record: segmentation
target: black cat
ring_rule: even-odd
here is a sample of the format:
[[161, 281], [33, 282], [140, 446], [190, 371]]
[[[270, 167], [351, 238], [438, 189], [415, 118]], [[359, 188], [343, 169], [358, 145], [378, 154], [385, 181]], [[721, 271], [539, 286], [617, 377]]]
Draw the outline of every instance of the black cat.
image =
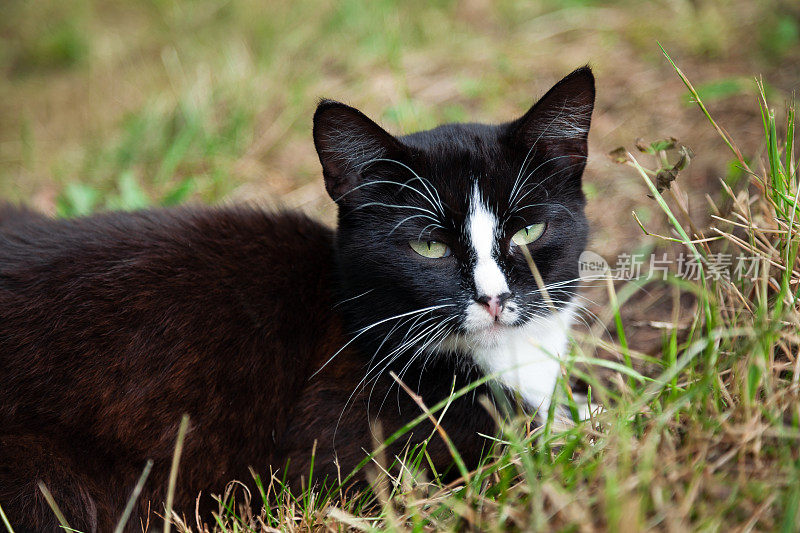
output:
[[[248, 467], [284, 469], [294, 487], [307, 472], [316, 440], [315, 479], [347, 474], [372, 446], [371, 421], [380, 421], [386, 436], [420, 414], [420, 409], [389, 375], [392, 370], [430, 405], [487, 374], [522, 398], [531, 412], [548, 410], [573, 311], [579, 257], [588, 236], [581, 182], [594, 97], [594, 80], [589, 68], [578, 69], [560, 81], [520, 119], [500, 125], [450, 124], [402, 137], [393, 137], [353, 107], [324, 100], [315, 113], [313, 134], [327, 189], [340, 208], [337, 232], [296, 213], [269, 213], [247, 208], [188, 208], [107, 214], [57, 221], [20, 209], [0, 207], [0, 503], [15, 526], [41, 531], [58, 531], [55, 520], [36, 484], [44, 481], [72, 527], [85, 531], [111, 531], [147, 458], [156, 461], [130, 524], [138, 524], [149, 508], [160, 511], [180, 416], [188, 412], [191, 421], [178, 482], [177, 507], [192, 515], [197, 494], [219, 493], [229, 479], [249, 480]], [[471, 393], [453, 402], [442, 422], [465, 460], [474, 467], [487, 443], [478, 433], [493, 434], [494, 423]], [[427, 449], [438, 468], [448, 466], [451, 457], [443, 443], [435, 439]], [[532, 275], [522, 248], [527, 247], [548, 289], [546, 298]], [[422, 441], [432, 428], [415, 429], [410, 442]]]

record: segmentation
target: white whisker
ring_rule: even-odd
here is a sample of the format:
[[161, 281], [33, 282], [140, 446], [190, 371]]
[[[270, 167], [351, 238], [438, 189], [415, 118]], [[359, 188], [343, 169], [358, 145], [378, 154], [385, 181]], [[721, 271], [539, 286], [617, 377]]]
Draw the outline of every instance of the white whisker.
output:
[[316, 371], [311, 375], [309, 379], [314, 377], [320, 372], [341, 352], [365, 332], [377, 326], [386, 322], [418, 313], [439, 309], [451, 306], [454, 304], [442, 304], [404, 313], [378, 321], [359, 330], [355, 336], [338, 350]]
[[370, 289], [356, 296], [342, 300], [333, 305], [332, 307], [335, 308], [347, 302], [354, 300], [363, 296], [373, 291], [375, 289]]

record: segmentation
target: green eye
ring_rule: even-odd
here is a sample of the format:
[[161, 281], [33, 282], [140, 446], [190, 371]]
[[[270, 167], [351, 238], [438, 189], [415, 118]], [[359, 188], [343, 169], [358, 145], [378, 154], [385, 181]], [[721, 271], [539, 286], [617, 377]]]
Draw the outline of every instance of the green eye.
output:
[[544, 232], [546, 225], [543, 223], [538, 223], [536, 224], [532, 224], [522, 229], [513, 235], [512, 238], [513, 243], [520, 246], [529, 244], [539, 239]]
[[424, 257], [435, 259], [449, 256], [451, 252], [448, 246], [443, 243], [429, 240], [425, 241], [409, 241], [410, 247], [418, 254]]

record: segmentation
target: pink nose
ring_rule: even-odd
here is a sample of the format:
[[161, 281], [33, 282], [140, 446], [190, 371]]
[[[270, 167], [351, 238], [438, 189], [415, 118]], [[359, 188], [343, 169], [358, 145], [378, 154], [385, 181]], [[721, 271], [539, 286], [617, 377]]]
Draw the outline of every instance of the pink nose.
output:
[[506, 301], [513, 295], [509, 291], [496, 296], [491, 296], [483, 295], [476, 298], [476, 301], [481, 304], [494, 319], [497, 321], [505, 306]]

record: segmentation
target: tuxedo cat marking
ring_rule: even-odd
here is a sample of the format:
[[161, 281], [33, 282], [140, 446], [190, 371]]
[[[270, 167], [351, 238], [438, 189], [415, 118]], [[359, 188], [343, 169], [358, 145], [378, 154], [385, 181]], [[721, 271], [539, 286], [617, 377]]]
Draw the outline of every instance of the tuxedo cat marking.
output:
[[[313, 443], [317, 442], [313, 476], [320, 482], [348, 474], [372, 445], [371, 423], [378, 420], [388, 436], [420, 413], [418, 407], [388, 374], [393, 371], [430, 406], [487, 374], [494, 374], [509, 394], [519, 394], [529, 412], [546, 413], [567, 347], [567, 331], [574, 316], [579, 257], [588, 238], [581, 182], [594, 97], [594, 80], [589, 68], [578, 69], [559, 82], [519, 119], [499, 125], [449, 124], [404, 136], [393, 136], [357, 110], [337, 102], [321, 101], [314, 116], [313, 136], [328, 193], [339, 206], [336, 232], [298, 213], [269, 213], [244, 207], [188, 208], [105, 214], [57, 221], [26, 210], [0, 205], [0, 490], [0, 502], [17, 530], [56, 531], [60, 530], [36, 483], [44, 480], [72, 527], [85, 531], [111, 531], [147, 458], [155, 463], [129, 524], [131, 530], [164, 500], [177, 426], [183, 413], [191, 415], [175, 499], [177, 508], [191, 515], [198, 492], [202, 513], [214, 507], [209, 494], [220, 493], [230, 479], [250, 481], [249, 466], [261, 474], [278, 468], [294, 488], [308, 474]], [[485, 384], [472, 394], [453, 401], [442, 422], [465, 461], [474, 467], [489, 444], [479, 435], [495, 432], [494, 422], [475, 399], [492, 391]], [[435, 439], [426, 448], [439, 472], [450, 464], [449, 450]], [[544, 291], [533, 278], [522, 247], [528, 250], [545, 284]], [[428, 426], [412, 430], [407, 442], [419, 443], [431, 433]]]

